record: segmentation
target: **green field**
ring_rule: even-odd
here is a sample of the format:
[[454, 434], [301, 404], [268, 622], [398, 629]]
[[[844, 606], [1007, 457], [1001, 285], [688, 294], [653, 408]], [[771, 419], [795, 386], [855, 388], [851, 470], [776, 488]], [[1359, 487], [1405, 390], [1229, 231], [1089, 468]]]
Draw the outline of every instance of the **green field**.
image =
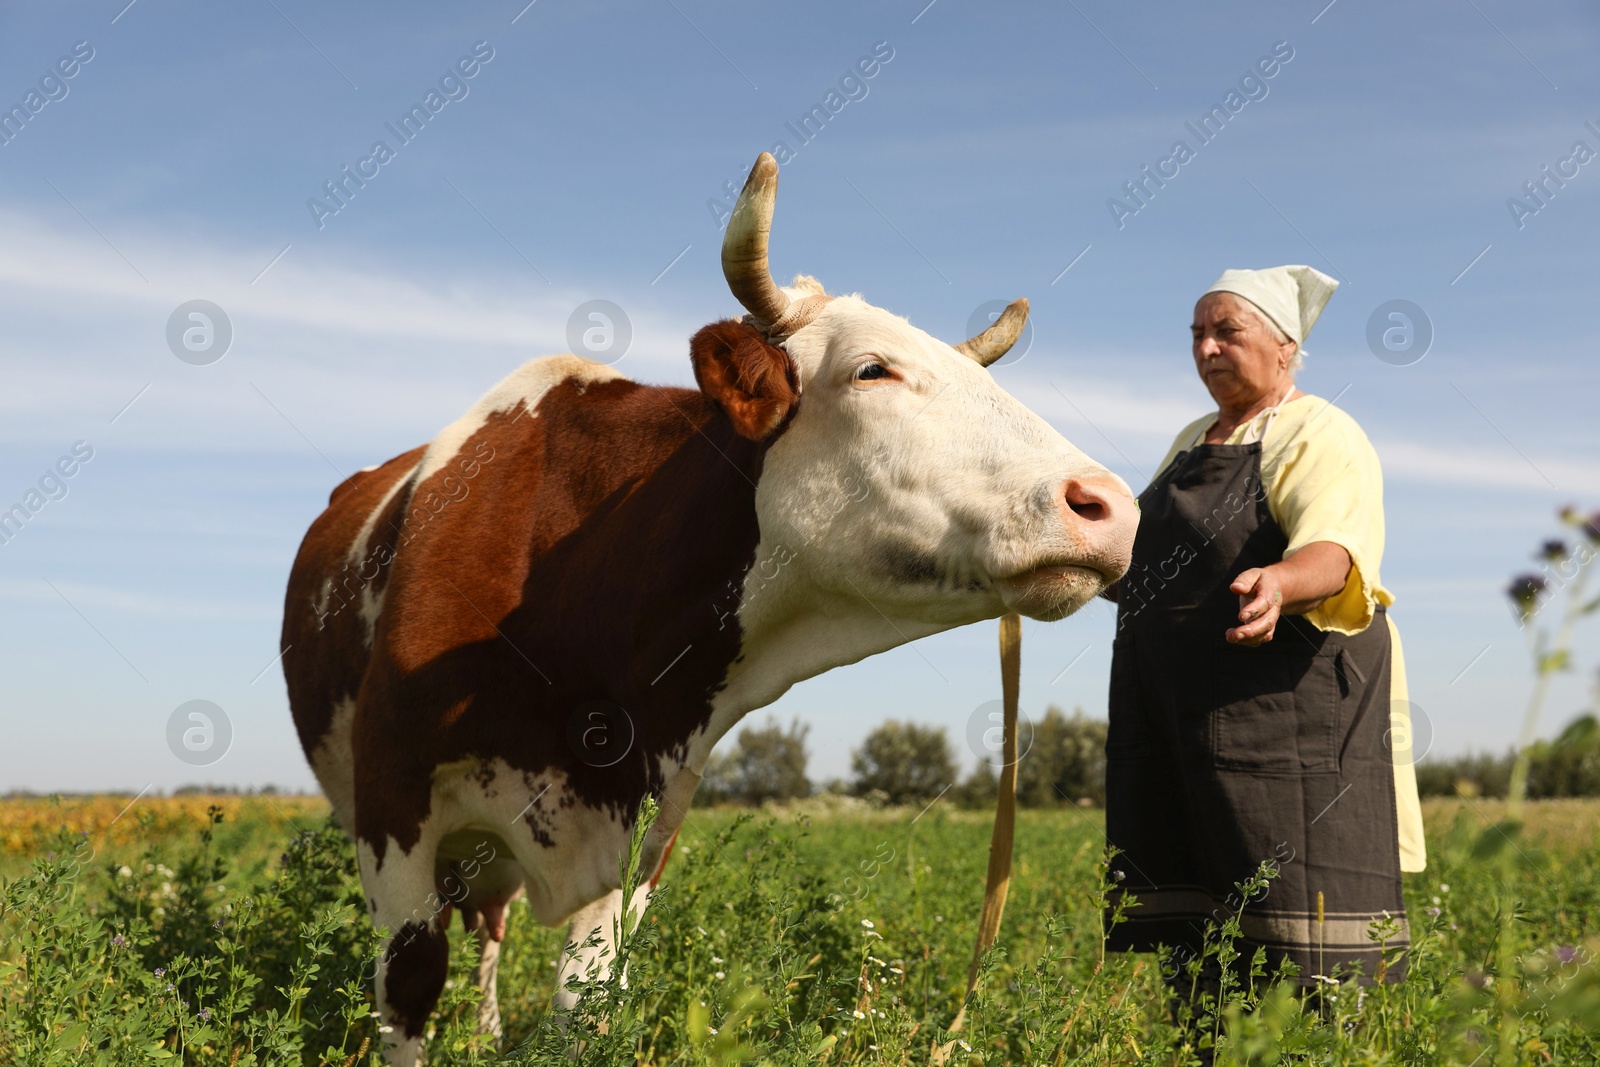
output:
[[[693, 811], [639, 934], [629, 943], [628, 981], [598, 987], [586, 1001], [607, 1018], [574, 1017], [564, 1032], [547, 1011], [562, 932], [542, 929], [514, 904], [499, 978], [506, 1033], [501, 1049], [475, 1034], [468, 937], [452, 933], [459, 952], [429, 1042], [429, 1063], [670, 1064], [921, 1064], [960, 1004], [983, 885], [990, 817], [948, 809], [878, 811], [816, 800], [765, 813]], [[366, 982], [376, 941], [361, 907], [351, 848], [314, 798], [142, 798], [102, 797], [0, 801], [0, 1064], [380, 1064]], [[1437, 801], [1428, 808], [1431, 869], [1406, 881], [1414, 944], [1409, 981], [1396, 987], [1330, 987], [1320, 1015], [1273, 991], [1226, 1007], [1204, 1030], [1217, 1038], [1217, 1062], [1453, 1064], [1600, 1062], [1600, 848], [1595, 801], [1551, 801], [1530, 805], [1527, 827], [1502, 838], [1494, 801]], [[1157, 957], [1103, 955], [1099, 903], [1103, 840], [1099, 812], [1072, 808], [1022, 812], [1006, 924], [949, 1063], [1096, 1064], [1192, 1062], [1194, 1037], [1169, 1024]], [[1515, 911], [1502, 915], [1499, 841], [1512, 859]], [[1502, 973], [1496, 942], [1508, 922], [1516, 938], [1512, 973]]]

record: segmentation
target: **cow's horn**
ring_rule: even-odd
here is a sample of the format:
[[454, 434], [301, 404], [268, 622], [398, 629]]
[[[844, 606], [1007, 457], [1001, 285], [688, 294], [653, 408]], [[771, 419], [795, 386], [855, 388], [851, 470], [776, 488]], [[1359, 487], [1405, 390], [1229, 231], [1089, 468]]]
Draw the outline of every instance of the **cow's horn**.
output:
[[772, 154], [763, 151], [758, 157], [737, 200], [728, 223], [722, 248], [722, 263], [725, 276], [733, 295], [754, 317], [769, 325], [776, 323], [788, 308], [790, 301], [771, 276], [768, 263], [768, 242], [777, 189], [778, 167]]
[[955, 346], [956, 350], [986, 367], [1003, 357], [1017, 341], [1026, 325], [1029, 307], [1027, 298], [1018, 298], [1006, 307], [993, 325], [979, 334]]

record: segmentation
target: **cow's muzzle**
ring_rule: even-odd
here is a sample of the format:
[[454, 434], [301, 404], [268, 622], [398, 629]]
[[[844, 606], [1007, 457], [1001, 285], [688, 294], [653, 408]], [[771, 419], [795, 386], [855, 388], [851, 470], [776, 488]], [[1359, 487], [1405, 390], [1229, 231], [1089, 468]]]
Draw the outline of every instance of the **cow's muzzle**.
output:
[[1073, 613], [1127, 572], [1138, 520], [1138, 509], [1125, 484], [1111, 475], [1099, 478], [1069, 478], [1061, 485], [1055, 503], [1070, 549], [1036, 561], [1021, 571], [998, 578], [995, 584], [1007, 609], [1040, 620], [1055, 620]]
[[1063, 483], [1057, 496], [1059, 513], [1074, 543], [1079, 546], [1083, 558], [1072, 562], [1098, 570], [1108, 584], [1121, 578], [1128, 570], [1139, 517], [1138, 506], [1122, 479], [1108, 474], [1098, 478], [1069, 478]]

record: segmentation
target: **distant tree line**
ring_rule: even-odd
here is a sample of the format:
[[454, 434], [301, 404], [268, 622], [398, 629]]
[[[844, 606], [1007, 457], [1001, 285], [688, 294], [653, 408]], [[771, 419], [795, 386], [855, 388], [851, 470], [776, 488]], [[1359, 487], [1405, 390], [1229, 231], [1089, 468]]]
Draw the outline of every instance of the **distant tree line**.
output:
[[[963, 778], [955, 751], [945, 728], [889, 719], [872, 731], [852, 754], [850, 778], [816, 785], [806, 777], [808, 726], [795, 721], [785, 727], [769, 717], [764, 725], [741, 728], [731, 749], [714, 755], [707, 766], [697, 798], [699, 804], [736, 803], [751, 805], [805, 797], [817, 791], [857, 796], [883, 804], [908, 805], [925, 804], [940, 796], [960, 806], [981, 807], [993, 804], [997, 789], [996, 767], [984, 761]], [[1106, 722], [1087, 718], [1079, 708], [1070, 717], [1052, 705], [1041, 719], [1026, 725], [1018, 742], [1024, 753], [1018, 764], [1018, 799], [1023, 806], [1048, 807], [1085, 803], [1098, 805], [1104, 801], [1104, 753]]]
[[[1593, 714], [1583, 714], [1570, 722], [1554, 740], [1536, 742], [1530, 749], [1528, 796], [1535, 798], [1600, 796], [1600, 723]], [[1416, 766], [1419, 791], [1423, 796], [1470, 796], [1505, 797], [1516, 752], [1510, 748], [1501, 754], [1473, 753], [1446, 759], [1425, 759]]]
[[185, 783], [168, 792], [155, 788], [137, 792], [129, 788], [81, 791], [37, 791], [25, 788], [10, 789], [0, 794], [0, 799], [28, 799], [55, 796], [61, 797], [128, 796], [174, 797], [193, 796], [253, 796], [258, 794], [266, 796], [318, 796], [320, 791], [298, 788], [280, 787], [271, 783], [261, 786], [207, 783]]
[[[938, 796], [961, 807], [980, 808], [993, 805], [997, 789], [996, 767], [985, 761], [963, 777], [956, 752], [944, 728], [890, 719], [874, 729], [852, 753], [850, 777], [817, 784], [807, 777], [809, 727], [797, 720], [784, 727], [769, 717], [763, 725], [741, 728], [731, 749], [711, 757], [696, 802], [752, 805], [807, 797], [816, 792], [850, 795], [893, 806], [926, 804]], [[1103, 805], [1104, 797], [1106, 724], [1076, 709], [1070, 716], [1052, 705], [1040, 719], [1025, 724], [1018, 742], [1024, 753], [1018, 764], [1018, 803], [1024, 807], [1045, 808], [1076, 804]], [[1554, 740], [1536, 742], [1531, 751], [1529, 797], [1600, 796], [1600, 722], [1590, 713], [1574, 719]], [[1416, 771], [1422, 796], [1505, 796], [1515, 753], [1509, 750], [1501, 754], [1479, 753], [1419, 762]]]
[[741, 803], [754, 806], [766, 801], [802, 798], [811, 795], [813, 785], [805, 775], [809, 754], [805, 743], [810, 727], [795, 720], [785, 729], [769, 716], [764, 726], [747, 726], [741, 729], [731, 752], [713, 754], [706, 767], [696, 798], [697, 803]]

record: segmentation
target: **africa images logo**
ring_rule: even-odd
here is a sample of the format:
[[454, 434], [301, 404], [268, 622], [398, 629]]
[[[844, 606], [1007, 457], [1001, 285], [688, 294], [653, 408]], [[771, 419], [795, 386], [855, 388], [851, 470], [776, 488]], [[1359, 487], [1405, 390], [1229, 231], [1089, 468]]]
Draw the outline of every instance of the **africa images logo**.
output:
[[[870, 83], [895, 56], [895, 49], [886, 39], [873, 44], [870, 54], [862, 56], [837, 79], [836, 87], [830, 87], [820, 102], [814, 104], [796, 121], [785, 122], [784, 127], [797, 143], [792, 147], [783, 139], [776, 140], [770, 151], [780, 166], [786, 166], [798, 155], [799, 149], [808, 145], [818, 137], [829, 122], [843, 111], [849, 103], [865, 100], [870, 91]], [[706, 205], [716, 225], [720, 228], [727, 224], [742, 186], [742, 180], [727, 179], [723, 184], [723, 198], [707, 198]]]
[[382, 139], [375, 141], [367, 155], [357, 160], [353, 170], [349, 163], [342, 166], [337, 177], [324, 182], [323, 188], [327, 200], [314, 196], [307, 199], [307, 207], [318, 230], [325, 228], [327, 218], [337, 214], [349, 205], [359, 190], [380, 173], [380, 168], [395, 159], [399, 148], [411, 143], [435, 116], [441, 113], [449, 103], [463, 101], [471, 91], [468, 84], [495, 56], [495, 51], [486, 40], [473, 44], [471, 55], [463, 56], [439, 78], [437, 88], [430, 86], [419, 103], [415, 103], [395, 122], [388, 122], [384, 125], [397, 141], [394, 147]]
[[43, 111], [49, 103], [63, 101], [70, 92], [69, 81], [77, 76], [85, 65], [95, 57], [95, 50], [87, 40], [75, 42], [70, 55], [64, 55], [37, 80], [37, 88], [28, 88], [20, 102], [0, 111], [0, 145], [8, 145], [21, 134], [25, 126]]
[[[1565, 188], [1568, 182], [1578, 176], [1581, 168], [1596, 157], [1596, 151], [1585, 140], [1575, 140], [1565, 156], [1559, 157], [1554, 165], [1546, 164], [1541, 167], [1539, 176], [1523, 183], [1523, 196], [1508, 197], [1506, 203], [1512, 219], [1519, 230], [1525, 228], [1527, 218], [1536, 215], [1554, 199], [1558, 191]], [[1600, 138], [1600, 126], [1590, 119], [1583, 124], [1589, 132]]]
[[1239, 78], [1236, 89], [1230, 89], [1219, 104], [1214, 105], [1199, 117], [1198, 122], [1188, 121], [1184, 125], [1197, 142], [1194, 148], [1184, 139], [1175, 140], [1169, 153], [1152, 167], [1147, 164], [1141, 167], [1140, 176], [1125, 182], [1122, 188], [1127, 200], [1113, 196], [1105, 202], [1118, 231], [1125, 227], [1127, 219], [1141, 212], [1167, 183], [1179, 176], [1182, 167], [1196, 158], [1199, 149], [1217, 138], [1231, 119], [1239, 115], [1249, 103], [1265, 100], [1270, 91], [1269, 83], [1295, 56], [1295, 50], [1287, 40], [1274, 43], [1270, 54], [1262, 56]]
[[17, 501], [8, 508], [0, 509], [0, 545], [8, 544], [21, 532], [23, 527], [50, 502], [64, 499], [69, 491], [68, 479], [72, 478], [96, 455], [93, 446], [86, 441], [80, 440], [71, 445], [70, 454], [62, 454]]

